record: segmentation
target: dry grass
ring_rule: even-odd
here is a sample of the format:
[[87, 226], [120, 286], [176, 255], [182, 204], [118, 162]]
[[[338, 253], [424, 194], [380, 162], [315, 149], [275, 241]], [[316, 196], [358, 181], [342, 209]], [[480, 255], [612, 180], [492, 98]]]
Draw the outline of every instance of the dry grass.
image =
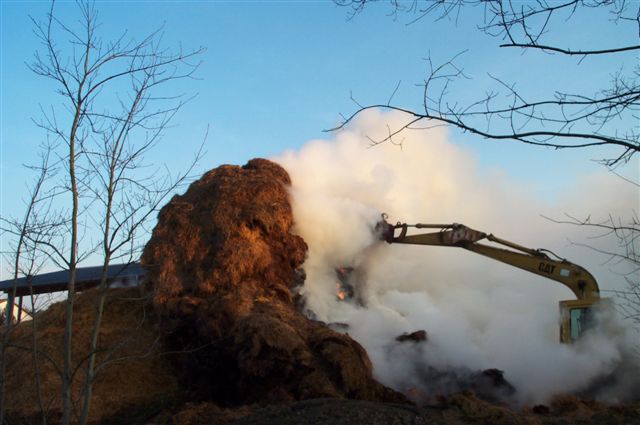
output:
[[[94, 386], [90, 421], [97, 421], [116, 414], [126, 406], [130, 409], [143, 409], [154, 401], [174, 398], [178, 391], [177, 383], [164, 357], [155, 323], [138, 289], [115, 289], [110, 291], [99, 341], [99, 353], [96, 360], [99, 370]], [[37, 400], [35, 373], [32, 345], [32, 322], [23, 322], [13, 332], [7, 352], [7, 404], [9, 417], [30, 418], [35, 420], [41, 413]], [[46, 414], [54, 423], [61, 413], [61, 386], [62, 352], [64, 325], [64, 304], [58, 303], [36, 316], [38, 327], [36, 333], [39, 352], [38, 359], [43, 405]], [[73, 395], [76, 405], [76, 415], [80, 408], [80, 397], [85, 376], [85, 360], [88, 352], [94, 317], [97, 289], [83, 292], [76, 300], [74, 312], [73, 357], [76, 372], [73, 387]]]

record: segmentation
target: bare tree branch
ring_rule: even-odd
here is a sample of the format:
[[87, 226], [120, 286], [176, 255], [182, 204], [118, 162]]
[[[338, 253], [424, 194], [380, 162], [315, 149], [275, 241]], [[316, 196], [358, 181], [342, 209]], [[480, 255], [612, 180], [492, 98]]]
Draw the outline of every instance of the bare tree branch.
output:
[[[450, 88], [456, 81], [467, 77], [457, 63], [460, 55], [437, 66], [428, 58], [428, 71], [423, 84], [421, 110], [389, 103], [362, 105], [333, 130], [340, 129], [361, 112], [371, 108], [390, 109], [410, 114], [413, 120], [436, 121], [488, 139], [512, 141], [557, 149], [591, 148], [607, 146], [613, 148], [614, 156], [601, 159], [604, 165], [611, 167], [626, 163], [640, 150], [640, 132], [636, 124], [640, 107], [640, 64], [612, 73], [609, 83], [591, 93], [552, 92], [534, 100], [528, 99], [516, 85], [490, 76], [497, 85], [483, 97], [466, 103], [450, 98]], [[579, 57], [580, 61], [589, 56], [600, 57], [628, 55], [640, 51], [640, 5], [622, 0], [568, 0], [561, 2], [550, 2], [546, 0], [515, 2], [508, 0], [424, 0], [379, 2], [368, 0], [335, 0], [336, 5], [351, 7], [350, 19], [361, 13], [372, 3], [387, 3], [396, 18], [400, 12], [411, 15], [411, 24], [430, 15], [437, 20], [447, 18], [456, 19], [463, 9], [483, 7], [484, 19], [478, 27], [480, 31], [504, 41], [500, 46]], [[611, 18], [608, 25], [618, 25], [628, 31], [629, 37], [616, 46], [599, 48], [563, 47], [554, 42], [555, 28], [580, 19], [585, 16], [607, 10]], [[388, 137], [376, 143], [388, 141], [410, 126], [405, 125], [391, 130]], [[592, 33], [591, 28], [585, 25], [580, 29]]]

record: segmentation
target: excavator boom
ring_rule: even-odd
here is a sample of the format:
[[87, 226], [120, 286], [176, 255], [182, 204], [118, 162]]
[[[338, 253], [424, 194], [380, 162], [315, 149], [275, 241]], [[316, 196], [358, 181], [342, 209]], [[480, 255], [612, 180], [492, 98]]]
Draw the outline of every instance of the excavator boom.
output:
[[[578, 299], [599, 298], [599, 289], [595, 278], [585, 269], [564, 259], [552, 259], [541, 249], [531, 249], [477, 230], [472, 229], [462, 224], [421, 224], [409, 225], [405, 223], [400, 223], [393, 225], [386, 224], [383, 239], [389, 243], [394, 243], [439, 246], [448, 246], [459, 247], [530, 272], [559, 282], [571, 289]], [[436, 232], [407, 235], [408, 227], [415, 227], [416, 229], [435, 228], [440, 230]], [[485, 239], [512, 249], [500, 248], [484, 244], [478, 242]], [[400, 230], [400, 234], [396, 236], [396, 230]]]

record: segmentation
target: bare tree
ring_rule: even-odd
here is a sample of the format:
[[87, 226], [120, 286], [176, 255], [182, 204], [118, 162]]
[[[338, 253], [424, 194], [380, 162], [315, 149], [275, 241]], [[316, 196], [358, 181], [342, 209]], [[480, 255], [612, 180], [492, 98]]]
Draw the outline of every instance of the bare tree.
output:
[[[160, 141], [175, 115], [190, 98], [170, 93], [171, 84], [178, 80], [192, 78], [199, 65], [196, 60], [203, 48], [188, 51], [167, 49], [162, 46], [162, 31], [158, 30], [137, 41], [125, 32], [113, 41], [104, 41], [99, 34], [98, 14], [93, 2], [80, 1], [76, 3], [80, 18], [77, 23], [65, 23], [56, 16], [54, 1], [44, 21], [33, 20], [35, 32], [42, 45], [29, 68], [36, 74], [52, 81], [62, 99], [61, 107], [42, 111], [42, 119], [36, 123], [55, 141], [55, 165], [65, 177], [53, 184], [50, 190], [58, 208], [52, 216], [65, 218], [42, 232], [25, 234], [25, 238], [51, 261], [68, 272], [63, 351], [63, 365], [61, 369], [63, 425], [70, 423], [74, 414], [72, 383], [79, 370], [86, 370], [79, 411], [76, 417], [83, 424], [88, 421], [93, 385], [96, 375], [96, 354], [99, 350], [99, 337], [108, 285], [108, 269], [113, 258], [127, 262], [136, 261], [140, 248], [140, 237], [145, 235], [149, 221], [160, 204], [180, 185], [184, 183], [202, 152], [197, 152], [185, 171], [173, 175], [167, 168], [144, 163], [147, 155]], [[80, 262], [97, 253], [103, 259], [99, 293], [89, 351], [79, 363], [72, 358], [73, 336], [73, 308], [76, 295], [76, 271]], [[17, 250], [16, 263], [21, 258]]]
[[[3, 327], [2, 338], [2, 344], [0, 348], [0, 424], [4, 424], [5, 412], [6, 357], [11, 331], [13, 330], [12, 317], [13, 303], [17, 296], [18, 278], [27, 277], [31, 303], [32, 347], [36, 393], [36, 398], [43, 421], [46, 423], [41, 391], [37, 340], [36, 336], [37, 318], [34, 313], [35, 300], [31, 283], [31, 277], [36, 274], [45, 264], [47, 259], [38, 248], [36, 240], [44, 240], [51, 230], [60, 227], [64, 219], [50, 214], [51, 201], [55, 196], [55, 192], [48, 192], [46, 188], [47, 183], [56, 174], [56, 169], [50, 163], [50, 157], [53, 149], [51, 145], [44, 145], [41, 152], [41, 160], [39, 165], [28, 167], [37, 173], [37, 178], [25, 202], [26, 209], [22, 220], [4, 218], [0, 219], [2, 232], [15, 237], [15, 244], [10, 251], [3, 254], [12, 265], [13, 284], [6, 314], [8, 319], [7, 326]], [[24, 307], [20, 302], [20, 311]]]
[[[430, 121], [446, 124], [487, 139], [506, 140], [559, 149], [576, 149], [600, 146], [610, 146], [615, 154], [601, 161], [610, 167], [625, 163], [640, 150], [640, 134], [636, 125], [640, 106], [640, 64], [636, 61], [632, 67], [612, 69], [609, 83], [589, 93], [552, 92], [535, 99], [529, 98], [516, 84], [493, 77], [494, 86], [484, 97], [467, 102], [450, 96], [450, 89], [459, 79], [468, 78], [460, 64], [460, 58], [457, 54], [453, 59], [437, 65], [429, 57], [427, 74], [422, 84], [420, 109], [394, 104], [391, 99], [385, 103], [362, 105], [357, 102], [357, 110], [345, 118], [338, 130], [363, 111], [372, 108], [390, 109], [404, 112], [409, 116], [405, 124], [391, 129], [385, 138], [371, 140], [373, 144], [393, 141], [402, 131], [420, 128], [418, 124]], [[418, 0], [408, 1], [388, 0], [391, 14], [397, 17], [402, 13], [407, 13], [413, 23], [430, 16], [437, 20], [446, 19], [456, 20], [466, 8], [482, 8], [484, 20], [478, 26], [479, 30], [500, 40], [499, 47], [565, 56], [585, 66], [584, 58], [592, 58], [593, 63], [604, 57], [634, 58], [640, 50], [640, 4], [623, 0], [572, 0], [549, 2], [545, 0], [517, 2], [505, 0]], [[581, 46], [565, 46], [554, 29], [585, 14], [604, 12], [610, 13], [607, 25], [624, 27], [628, 34], [628, 39], [616, 41], [616, 45], [599, 47]], [[380, 3], [368, 0], [335, 0], [337, 4], [350, 7], [352, 18], [361, 13], [372, 3]], [[583, 25], [582, 31], [593, 32], [592, 28]]]
[[[548, 219], [557, 223], [584, 227], [596, 231], [587, 242], [581, 242], [571, 241], [571, 243], [594, 251], [603, 256], [605, 263], [609, 265], [619, 274], [623, 276], [627, 284], [626, 289], [606, 290], [616, 298], [616, 306], [623, 319], [629, 320], [635, 324], [636, 329], [640, 333], [640, 218], [637, 212], [633, 212], [630, 217], [623, 219], [619, 217], [609, 216], [602, 220], [597, 221], [590, 216], [583, 218], [568, 215], [563, 219]], [[607, 241], [613, 239], [615, 242], [616, 250], [599, 247], [597, 243], [601, 240]], [[640, 344], [638, 348], [640, 354]]]
[[[95, 322], [93, 327], [85, 383], [80, 423], [85, 424], [88, 420], [99, 335], [108, 287], [108, 266], [114, 257], [128, 264], [136, 259], [141, 249], [137, 235], [144, 232], [144, 227], [151, 215], [169, 195], [186, 180], [200, 156], [199, 151], [186, 171], [174, 177], [156, 172], [145, 175], [139, 171], [144, 168], [144, 158], [160, 139], [165, 129], [175, 114], [184, 105], [181, 101], [166, 108], [149, 110], [158, 86], [173, 80], [190, 76], [196, 67], [189, 67], [188, 73], [178, 74], [175, 68], [167, 75], [167, 58], [151, 54], [148, 62], [139, 66], [143, 71], [130, 73], [131, 82], [129, 102], [121, 102], [121, 111], [114, 114], [91, 114], [93, 130], [97, 137], [96, 150], [88, 152], [87, 161], [89, 168], [86, 173], [97, 177], [88, 189], [92, 191], [101, 213], [99, 224], [102, 236], [101, 253], [103, 260]], [[136, 133], [141, 130], [145, 133], [136, 143]]]

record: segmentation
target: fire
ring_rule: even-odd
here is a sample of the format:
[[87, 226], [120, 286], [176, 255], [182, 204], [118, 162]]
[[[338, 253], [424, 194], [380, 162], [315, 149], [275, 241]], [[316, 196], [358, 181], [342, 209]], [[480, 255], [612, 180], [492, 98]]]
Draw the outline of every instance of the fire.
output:
[[336, 295], [339, 300], [343, 301], [348, 297], [348, 293], [347, 292], [342, 286], [340, 283], [336, 283]]
[[353, 284], [350, 282], [352, 273], [353, 273], [354, 269], [353, 267], [340, 267], [335, 269], [336, 275], [337, 280], [335, 285], [336, 287], [336, 297], [341, 301], [348, 301], [354, 298], [355, 290]]

